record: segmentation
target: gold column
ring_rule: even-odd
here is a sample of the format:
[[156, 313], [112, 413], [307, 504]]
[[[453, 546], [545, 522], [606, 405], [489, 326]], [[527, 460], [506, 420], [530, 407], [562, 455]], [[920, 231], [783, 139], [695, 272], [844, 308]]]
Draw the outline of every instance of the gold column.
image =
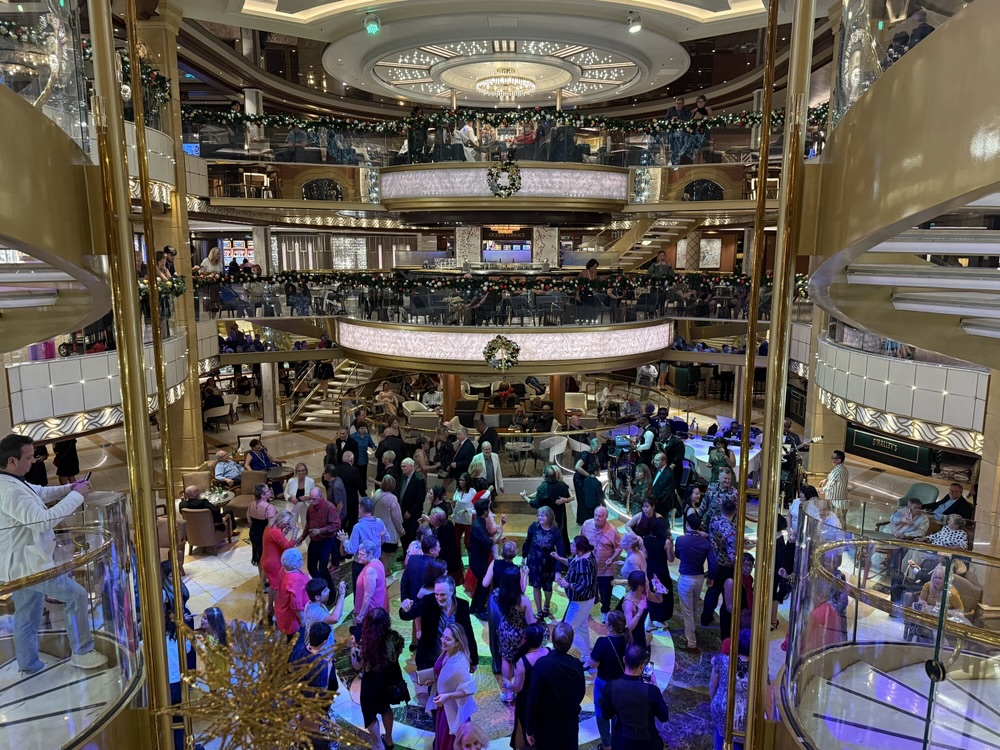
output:
[[[169, 705], [168, 668], [164, 645], [166, 640], [162, 606], [155, 510], [152, 492], [153, 462], [152, 440], [149, 426], [144, 372], [142, 323], [129, 217], [131, 209], [124, 123], [116, 68], [110, 3], [95, 0], [89, 3], [90, 28], [94, 51], [93, 59], [95, 76], [95, 120], [98, 135], [115, 328], [121, 380], [123, 423], [127, 447], [130, 507], [136, 528], [136, 547], [139, 602], [144, 634], [142, 648], [147, 671], [150, 708], [159, 709]], [[173, 747], [169, 717], [149, 715], [146, 727], [153, 738], [153, 747], [163, 750]]]
[[175, 164], [175, 189], [172, 194], [169, 213], [154, 215], [153, 228], [160, 245], [170, 244], [177, 249], [176, 272], [188, 279], [188, 292], [175, 300], [175, 322], [185, 328], [188, 353], [188, 371], [185, 391], [182, 397], [167, 407], [165, 420], [170, 424], [170, 447], [177, 476], [169, 479], [170, 483], [179, 486], [182, 471], [200, 466], [205, 458], [201, 406], [199, 394], [198, 339], [190, 251], [185, 160], [182, 139], [179, 82], [181, 75], [177, 64], [176, 41], [183, 13], [170, 3], [159, 2], [156, 17], [138, 22], [141, 38], [150, 52], [150, 60], [171, 82], [171, 99], [163, 108], [160, 124], [163, 132], [172, 139]]
[[456, 374], [442, 374], [443, 397], [442, 400], [442, 416], [446, 421], [455, 416], [456, 406], [457, 402], [461, 397], [461, 376]]
[[[753, 388], [761, 286], [763, 275], [763, 265], [765, 234], [766, 190], [758, 190], [756, 197], [753, 256], [757, 260], [751, 281], [748, 305], [747, 341], [743, 383], [742, 423], [738, 477], [739, 494], [736, 527], [737, 532], [734, 565], [733, 602], [741, 601], [742, 578], [741, 570], [746, 523], [747, 479], [749, 473], [750, 429], [752, 421]], [[765, 51], [762, 110], [763, 114], [762, 131], [759, 147], [759, 165], [767, 164], [769, 146], [769, 114], [772, 109], [777, 45], [779, 0], [769, 0]], [[728, 750], [732, 750], [734, 737], [735, 688], [737, 659], [731, 659], [727, 678], [727, 726], [723, 746]], [[730, 634], [732, 645], [738, 644], [739, 618], [733, 616]]]
[[565, 405], [565, 395], [566, 375], [552, 375], [549, 379], [549, 390], [548, 397], [553, 403], [552, 410], [555, 420], [563, 424], [566, 424]]
[[806, 124], [814, 32], [815, 0], [799, 0], [795, 5], [788, 69], [787, 99], [777, 240], [775, 254], [773, 294], [765, 410], [762, 470], [758, 528], [757, 582], [753, 605], [752, 631], [755, 635], [750, 655], [749, 691], [747, 704], [746, 747], [759, 749], [764, 741], [765, 727], [763, 716], [767, 695], [769, 626], [773, 591], [775, 535], [780, 498], [784, 403], [786, 394], [791, 333], [791, 310], [802, 201], [803, 141]]

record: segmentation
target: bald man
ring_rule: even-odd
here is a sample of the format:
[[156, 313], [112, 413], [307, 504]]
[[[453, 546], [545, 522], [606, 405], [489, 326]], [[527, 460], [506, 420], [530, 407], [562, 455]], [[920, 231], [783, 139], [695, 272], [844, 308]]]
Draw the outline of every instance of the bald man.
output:
[[213, 521], [216, 529], [225, 531], [227, 535], [227, 543], [232, 543], [233, 529], [236, 521], [234, 513], [231, 509], [225, 509], [224, 511], [207, 499], [201, 496], [201, 490], [196, 486], [192, 485], [185, 488], [185, 496], [179, 506], [181, 510], [209, 510], [212, 514]]

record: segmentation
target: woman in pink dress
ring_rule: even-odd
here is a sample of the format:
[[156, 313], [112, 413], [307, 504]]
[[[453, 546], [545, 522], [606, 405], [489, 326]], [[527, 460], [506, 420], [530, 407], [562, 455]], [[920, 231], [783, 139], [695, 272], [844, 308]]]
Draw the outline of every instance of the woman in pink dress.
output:
[[426, 709], [434, 712], [435, 732], [433, 750], [455, 750], [455, 734], [463, 724], [469, 721], [476, 710], [474, 696], [477, 690], [477, 684], [470, 672], [469, 650], [466, 636], [462, 627], [450, 625], [444, 628], [441, 639], [442, 651], [433, 668], [434, 677]]
[[262, 551], [259, 568], [269, 586], [268, 599], [268, 613], [273, 616], [275, 596], [278, 589], [282, 573], [281, 556], [283, 552], [296, 546], [296, 539], [287, 537], [295, 521], [295, 513], [286, 510], [279, 513], [271, 518], [268, 526], [264, 533], [262, 544]]
[[309, 600], [305, 588], [311, 576], [301, 570], [304, 564], [301, 551], [294, 547], [284, 551], [281, 556], [282, 573], [278, 587], [278, 591], [275, 603], [275, 615], [277, 626], [287, 637], [290, 642], [298, 633], [301, 626], [301, 614]]

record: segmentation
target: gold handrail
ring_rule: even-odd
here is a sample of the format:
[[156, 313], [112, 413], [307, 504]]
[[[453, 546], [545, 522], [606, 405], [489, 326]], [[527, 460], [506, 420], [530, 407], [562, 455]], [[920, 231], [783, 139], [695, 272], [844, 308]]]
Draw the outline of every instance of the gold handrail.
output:
[[98, 547], [45, 570], [7, 582], [0, 582], [0, 597], [4, 596], [29, 586], [33, 586], [52, 579], [86, 565], [103, 556], [112, 544], [113, 538], [109, 532], [102, 529], [82, 527], [63, 527], [55, 531], [59, 534], [80, 533], [101, 535], [105, 540]]
[[[857, 600], [892, 616], [898, 616], [918, 622], [935, 631], [941, 624], [939, 618], [904, 606], [878, 596], [847, 581], [837, 579], [830, 570], [817, 561], [826, 553], [842, 551], [844, 546], [859, 548], [888, 540], [859, 539], [855, 540], [838, 540], [819, 544], [811, 553], [815, 564], [811, 565], [810, 576], [816, 571], [829, 583]], [[931, 552], [939, 557], [968, 559], [986, 563], [993, 567], [1000, 567], [1000, 559], [972, 551], [941, 547], [914, 541], [893, 539], [892, 546]], [[1000, 633], [946, 619], [944, 628], [968, 639], [994, 647], [1000, 647]]]

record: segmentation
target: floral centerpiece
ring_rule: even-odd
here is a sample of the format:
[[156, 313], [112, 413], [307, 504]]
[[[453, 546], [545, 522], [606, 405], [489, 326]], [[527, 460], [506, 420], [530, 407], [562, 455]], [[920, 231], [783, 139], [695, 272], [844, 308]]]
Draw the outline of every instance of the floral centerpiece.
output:
[[494, 395], [503, 409], [509, 407], [511, 401], [517, 396], [509, 381], [504, 380], [500, 382], [499, 388], [494, 394]]

